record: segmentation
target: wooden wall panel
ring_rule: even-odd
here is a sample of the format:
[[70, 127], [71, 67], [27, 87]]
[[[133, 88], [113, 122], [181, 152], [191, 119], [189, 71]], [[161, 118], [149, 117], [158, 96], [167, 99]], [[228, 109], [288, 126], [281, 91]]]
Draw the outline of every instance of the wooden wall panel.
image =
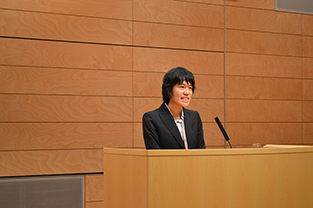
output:
[[313, 79], [313, 58], [302, 58], [302, 64], [303, 74], [303, 78], [308, 78]]
[[0, 64], [6, 65], [31, 66], [56, 67], [96, 69], [132, 70], [132, 51], [130, 47], [126, 47], [106, 45], [86, 44], [67, 43], [63, 42], [41, 41], [34, 40], [12, 39], [1, 38], [0, 45]]
[[231, 52], [247, 53], [262, 54], [268, 54], [273, 55], [271, 54], [290, 56], [301, 56], [301, 36], [272, 33], [250, 32], [246, 31], [232, 30], [228, 29], [226, 32], [226, 51]]
[[86, 202], [85, 204], [85, 208], [103, 208], [104, 206], [104, 202], [102, 201], [98, 201], [100, 202]]
[[305, 57], [309, 57], [313, 58], [313, 36], [309, 37], [310, 36], [302, 36], [302, 55]]
[[222, 29], [217, 29], [197, 27], [169, 25], [152, 23], [134, 22], [133, 31], [134, 29], [134, 44], [141, 46], [157, 47], [178, 48], [189, 49], [204, 50], [219, 51], [223, 51], [224, 46], [224, 42], [223, 40], [224, 34]]
[[0, 151], [19, 150], [34, 150], [69, 149], [86, 149], [108, 147], [132, 147], [132, 123], [0, 123], [0, 130], [1, 134], [0, 141]]
[[[301, 67], [302, 65], [300, 57], [279, 56], [259, 55], [252, 54], [230, 53], [226, 53], [225, 64], [226, 71], [226, 75], [234, 75], [249, 76], [272, 77], [301, 78], [302, 74], [301, 73]], [[310, 64], [308, 64], [309, 69]]]
[[302, 101], [284, 101], [262, 100], [226, 100], [226, 118], [228, 122], [302, 122]]
[[196, 88], [194, 93], [193, 98], [220, 98], [220, 99], [224, 98], [224, 78], [223, 76], [219, 76], [199, 75], [195, 75], [196, 84]]
[[93, 175], [86, 175], [85, 178], [85, 200], [86, 202], [99, 201], [103, 201], [104, 197], [104, 183], [103, 174], [97, 174]]
[[44, 12], [55, 13], [76, 15], [89, 16], [101, 17], [112, 18], [125, 19], [132, 20], [132, 0], [120, 0], [116, 1], [108, 0], [91, 0], [87, 1], [81, 0], [47, 0], [43, 1], [23, 0], [2, 0], [0, 3], [0, 8], [14, 9], [23, 10]]
[[131, 39], [132, 25], [130, 21], [117, 20], [83, 17], [63, 15], [42, 13], [26, 12], [22, 11], [2, 10], [0, 8], [0, 19], [3, 19], [4, 24], [1, 26], [0, 35], [4, 36], [30, 38], [45, 39], [88, 42], [105, 43], [120, 44], [131, 44]]
[[303, 101], [303, 121], [306, 122], [313, 122], [313, 101]]
[[[204, 137], [206, 146], [213, 147], [217, 147], [222, 148], [222, 147], [224, 144], [224, 139], [223, 135], [220, 130], [216, 123], [203, 123], [203, 125]], [[221, 117], [220, 120], [222, 120]]]
[[78, 96], [51, 96], [29, 95], [2, 95], [0, 98], [0, 117], [1, 121], [14, 122], [18, 121], [31, 122], [47, 122], [51, 121], [58, 122], [74, 122], [84, 121], [95, 122], [99, 121], [106, 122], [110, 121], [113, 122], [131, 122], [131, 98], [121, 97], [100, 97]]
[[242, 30], [263, 31], [279, 33], [296, 34], [301, 34], [301, 15], [292, 13], [284, 13], [272, 11], [256, 9], [245, 8], [235, 7], [226, 7], [227, 12], [226, 19], [226, 28], [238, 29]]
[[216, 4], [223, 5], [224, 4], [224, 0], [178, 0], [176, 1], [188, 2], [203, 3], [212, 4]]
[[226, 76], [226, 98], [251, 99], [271, 99], [294, 100], [301, 100], [302, 96], [301, 94], [302, 90], [302, 81], [299, 79], [286, 79], [280, 78], [246, 77]]
[[102, 149], [86, 150], [62, 150], [40, 151], [4, 151], [0, 152], [0, 177], [7, 176], [15, 176], [38, 175], [61, 174], [103, 172], [103, 149]]
[[223, 28], [224, 24], [224, 7], [215, 5], [203, 4], [198, 4], [191, 2], [176, 1], [160, 0], [134, 0], [134, 20], [141, 21], [154, 22], [176, 24], [196, 26], [210, 27]]
[[145, 147], [145, 146], [143, 138], [142, 125], [141, 121], [140, 123], [136, 122], [138, 123], [133, 123], [133, 147], [135, 148], [139, 148], [144, 149]]
[[312, 146], [313, 142], [312, 138], [313, 132], [313, 123], [303, 123], [303, 143], [307, 144], [311, 144]]
[[223, 75], [224, 71], [223, 69], [224, 63], [224, 57], [223, 53], [219, 53], [198, 51], [178, 50], [164, 49], [142, 48], [133, 48], [133, 55], [135, 58], [133, 61], [133, 71], [157, 72], [161, 72], [165, 73], [170, 69], [178, 66], [182, 66], [190, 70], [195, 74], [204, 74]]
[[313, 15], [302, 15], [302, 34], [304, 35], [313, 36]]
[[251, 147], [251, 144], [255, 143], [266, 144], [302, 144], [302, 123], [270, 123], [227, 123], [227, 132], [230, 138], [233, 145], [245, 145]]
[[313, 80], [303, 80], [303, 100], [308, 100], [313, 101]]
[[261, 0], [263, 1], [255, 0], [235, 0], [237, 1], [231, 0], [225, 0], [225, 4], [228, 5], [236, 6], [241, 7], [250, 7], [254, 8], [265, 9], [274, 10], [275, 8], [275, 0]]
[[162, 97], [162, 81], [164, 74], [162, 73], [146, 73], [136, 72], [138, 73], [134, 73], [134, 96], [139, 96], [158, 97]]
[[117, 73], [114, 71], [86, 70], [65, 69], [53, 68], [24, 67], [6, 66], [0, 66], [0, 93], [21, 93], [40, 94], [79, 95], [97, 95], [132, 96], [132, 72], [121, 72]]

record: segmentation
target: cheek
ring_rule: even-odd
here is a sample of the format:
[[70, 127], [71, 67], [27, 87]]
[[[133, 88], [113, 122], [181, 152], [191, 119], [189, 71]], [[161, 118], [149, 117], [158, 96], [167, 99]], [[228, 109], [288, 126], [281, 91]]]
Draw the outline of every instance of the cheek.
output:
[[180, 96], [180, 91], [176, 89], [173, 89], [172, 93], [172, 97], [175, 97]]

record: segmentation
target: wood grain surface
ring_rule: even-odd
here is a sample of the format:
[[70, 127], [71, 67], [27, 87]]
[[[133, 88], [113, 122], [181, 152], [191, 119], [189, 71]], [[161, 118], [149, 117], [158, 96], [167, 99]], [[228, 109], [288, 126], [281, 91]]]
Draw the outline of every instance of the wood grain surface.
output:
[[4, 8], [13, 9], [44, 12], [53, 13], [67, 14], [83, 16], [91, 16], [100, 17], [113, 18], [126, 19], [131, 20], [132, 16], [132, 0], [120, 0], [116, 1], [106, 0], [89, 0], [88, 2], [83, 0], [49, 0], [43, 1], [21, 0], [4, 0], [0, 2], [0, 8]]
[[313, 90], [312, 92], [313, 86], [313, 80], [303, 80], [303, 98], [304, 100], [308, 100], [312, 101], [313, 99]]
[[93, 122], [100, 121], [104, 122], [131, 121], [131, 98], [123, 97], [100, 97], [78, 96], [57, 96], [35, 95], [3, 95], [0, 97], [1, 109], [0, 117], [1, 121], [8, 121], [12, 122], [16, 121], [41, 122], [47, 122], [52, 121], [57, 122], [86, 121]]
[[86, 208], [103, 208], [104, 206], [104, 202], [102, 201], [99, 201], [95, 202], [86, 202], [85, 205]]
[[311, 138], [311, 136], [313, 133], [313, 124], [312, 122], [310, 123], [304, 123], [303, 126], [303, 143], [309, 144], [313, 144], [313, 142]]
[[85, 178], [85, 193], [86, 191], [85, 197], [85, 201], [88, 202], [99, 201], [103, 201], [104, 196], [103, 193], [104, 181], [103, 174], [97, 174], [93, 175], [86, 175]]
[[304, 35], [313, 36], [313, 16], [311, 15], [302, 15], [302, 34]]
[[276, 33], [252, 32], [227, 29], [226, 32], [226, 51], [231, 52], [245, 53], [262, 54], [274, 55], [295, 56], [301, 56], [301, 36], [293, 35], [280, 34]]
[[313, 58], [302, 58], [303, 74], [303, 78], [307, 78], [312, 79], [313, 77], [313, 68], [311, 67], [313, 63]]
[[87, 44], [79, 44], [62, 42], [42, 41], [38, 41], [19, 39], [9, 39], [1, 39], [0, 46], [0, 64], [6, 65], [29, 66], [56, 67], [78, 68], [93, 69], [103, 69], [126, 70], [131, 70], [132, 62], [132, 52], [131, 48], [118, 46]]
[[131, 72], [123, 72], [117, 73], [113, 71], [85, 70], [50, 68], [24, 67], [4, 66], [0, 66], [0, 72], [2, 75], [0, 78], [0, 92], [3, 93], [35, 94], [72, 95], [98, 95], [121, 96], [132, 96], [132, 76]]
[[134, 0], [134, 20], [143, 21], [163, 23], [177, 24], [186, 25], [197, 26], [210, 27], [223, 28], [224, 24], [224, 10], [223, 6], [204, 4], [198, 4], [193, 2], [183, 1], [154, 0]]
[[34, 150], [69, 149], [87, 149], [109, 147], [132, 147], [132, 123], [0, 123], [0, 129], [1, 135], [0, 142], [1, 144], [0, 151], [19, 150]]
[[313, 58], [313, 36], [303, 36], [302, 39], [303, 46], [302, 49], [302, 55], [305, 57], [309, 57]]
[[236, 6], [241, 7], [248, 7], [262, 9], [274, 10], [275, 8], [275, 0], [264, 0], [260, 1], [256, 0], [240, 0], [236, 1], [232, 0], [225, 0], [225, 4], [228, 5]]
[[[311, 177], [313, 169], [310, 164], [313, 157], [312, 146], [272, 145], [265, 148], [258, 148], [206, 150], [195, 150], [189, 151], [181, 150], [149, 151], [104, 149], [104, 164], [105, 170], [104, 183], [108, 185], [104, 187], [105, 206], [112, 207], [147, 207], [151, 208], [166, 207], [181, 207], [188, 208], [195, 207], [204, 208], [209, 206], [216, 207], [268, 207], [291, 206], [310, 208], [313, 204], [311, 196], [313, 181]], [[144, 179], [138, 181], [138, 177]]]
[[[226, 75], [252, 76], [261, 77], [281, 77], [296, 78], [300, 79], [302, 75], [301, 74], [301, 70], [299, 70], [305, 61], [300, 57], [284, 56], [247, 54], [237, 53], [226, 53], [225, 64], [226, 71]], [[306, 65], [310, 67], [310, 64]]]
[[253, 123], [227, 123], [227, 132], [230, 138], [232, 145], [247, 145], [249, 148], [254, 143], [266, 144], [271, 143], [298, 144], [302, 144], [302, 129], [304, 124], [298, 123], [281, 123], [277, 122], [271, 123], [270, 122], [264, 123], [259, 123], [255, 122]]
[[193, 74], [204, 74], [223, 75], [224, 71], [223, 72], [224, 57], [223, 53], [205, 52], [200, 51], [178, 50], [165, 49], [143, 48], [133, 48], [133, 56], [137, 58], [133, 60], [133, 71], [156, 72], [161, 72], [165, 74], [169, 69], [179, 66], [182, 66], [193, 72]]
[[[302, 100], [302, 81], [299, 79], [272, 78], [247, 77], [226, 76], [226, 83], [227, 86], [226, 91], [226, 98], [251, 99], [261, 99], [290, 100]], [[304, 83], [303, 89], [310, 89], [310, 86], [305, 85], [305, 81]]]
[[222, 29], [218, 29], [187, 26], [183, 26], [171, 25], [152, 23], [134, 22], [133, 31], [134, 29], [134, 44], [141, 46], [160, 47], [189, 49], [198, 50], [223, 51], [224, 43], [223, 39], [224, 33]]
[[104, 43], [123, 44], [131, 44], [131, 37], [132, 25], [129, 21], [94, 18], [63, 15], [42, 13], [26, 12], [22, 11], [2, 10], [0, 8], [0, 19], [3, 19], [4, 23], [1, 28], [0, 33], [3, 36], [45, 39], [88, 42]]
[[0, 166], [0, 176], [16, 176], [39, 175], [84, 173], [103, 172], [103, 162], [102, 149], [94, 149], [92, 150], [60, 150], [38, 151], [0, 151], [0, 158], [1, 161]]
[[230, 6], [226, 8], [227, 12], [226, 19], [226, 28], [238, 29], [242, 30], [263, 31], [279, 33], [294, 34], [301, 34], [301, 15], [293, 13], [285, 13], [273, 11], [246, 8], [236, 7], [230, 7]]
[[306, 122], [311, 122], [312, 124], [313, 120], [313, 101], [303, 101], [303, 121]]
[[187, 2], [185, 1], [197, 3], [214, 4], [222, 5], [224, 4], [224, 0], [176, 0], [178, 1]]
[[[291, 122], [302, 122], [302, 101], [296, 101], [262, 100], [230, 100], [230, 99], [226, 101], [226, 119], [230, 122]], [[305, 101], [303, 104], [305, 105]]]

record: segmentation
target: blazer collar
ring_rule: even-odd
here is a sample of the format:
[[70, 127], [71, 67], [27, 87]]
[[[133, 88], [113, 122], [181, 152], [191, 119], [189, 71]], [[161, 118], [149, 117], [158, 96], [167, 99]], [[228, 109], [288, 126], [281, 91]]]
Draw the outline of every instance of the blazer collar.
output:
[[[168, 129], [172, 134], [182, 148], [185, 148], [184, 143], [182, 139], [179, 131], [172, 115], [168, 108], [164, 105], [166, 104], [164, 103], [160, 106], [159, 111], [159, 115], [162, 121]], [[187, 134], [187, 129], [186, 131], [186, 136]], [[187, 137], [187, 142], [188, 140], [188, 135]], [[185, 126], [187, 126], [186, 124]], [[186, 122], [186, 119], [185, 120]]]

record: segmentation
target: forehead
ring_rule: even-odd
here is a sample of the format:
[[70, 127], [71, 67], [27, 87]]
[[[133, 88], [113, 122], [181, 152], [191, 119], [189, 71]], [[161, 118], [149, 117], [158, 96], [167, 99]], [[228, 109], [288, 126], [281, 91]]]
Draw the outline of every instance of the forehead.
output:
[[187, 85], [191, 86], [191, 83], [186, 81], [187, 80], [184, 80], [179, 82], [175, 85]]

